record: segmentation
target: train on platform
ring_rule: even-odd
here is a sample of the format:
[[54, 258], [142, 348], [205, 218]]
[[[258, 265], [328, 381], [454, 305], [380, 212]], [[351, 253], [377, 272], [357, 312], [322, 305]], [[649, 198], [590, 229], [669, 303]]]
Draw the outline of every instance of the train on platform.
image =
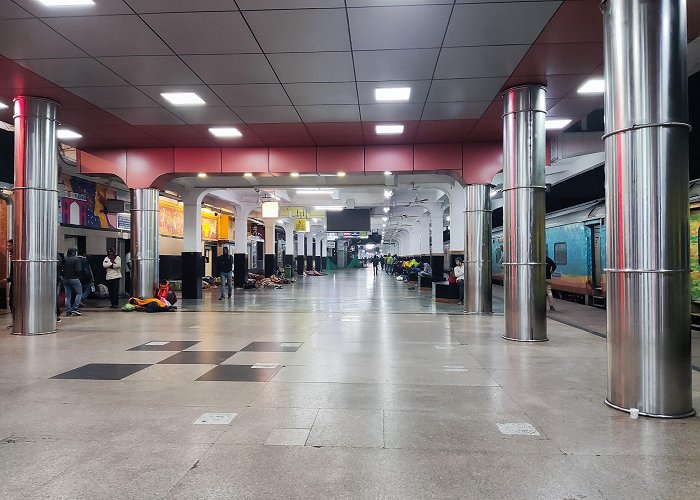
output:
[[[555, 297], [604, 308], [606, 303], [606, 246], [605, 199], [600, 199], [547, 214], [545, 220], [545, 230], [547, 255], [555, 261], [557, 268], [552, 276], [551, 284]], [[700, 180], [690, 182], [690, 212], [689, 223], [690, 245], [691, 297], [694, 320], [700, 320]], [[495, 283], [503, 284], [503, 227], [495, 228], [492, 233], [492, 276]]]

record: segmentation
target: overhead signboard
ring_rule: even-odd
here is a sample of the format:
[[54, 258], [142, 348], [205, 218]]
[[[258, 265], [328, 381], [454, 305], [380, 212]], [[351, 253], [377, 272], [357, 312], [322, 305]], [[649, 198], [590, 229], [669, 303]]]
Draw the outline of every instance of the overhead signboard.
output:
[[310, 224], [308, 219], [295, 219], [294, 222], [294, 231], [304, 233], [309, 232], [310, 228]]
[[[336, 239], [337, 238], [369, 238], [369, 231], [355, 231], [353, 232], [332, 232]], [[330, 236], [331, 232], [328, 232]]]
[[279, 217], [288, 217], [296, 219], [308, 219], [310, 215], [309, 214], [309, 210], [303, 207], [279, 207]]

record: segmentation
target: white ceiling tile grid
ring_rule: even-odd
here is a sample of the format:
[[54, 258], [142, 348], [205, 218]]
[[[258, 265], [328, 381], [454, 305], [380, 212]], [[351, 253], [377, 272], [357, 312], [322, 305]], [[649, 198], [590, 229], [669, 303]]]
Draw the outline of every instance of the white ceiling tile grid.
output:
[[[471, 0], [137, 0], [97, 0], [96, 6], [67, 10], [47, 8], [35, 0], [0, 0], [0, 53], [133, 125], [213, 125], [242, 122], [257, 123], [334, 122], [479, 119], [562, 2], [550, 0], [503, 1]], [[166, 90], [194, 91], [207, 102], [205, 107], [173, 108], [159, 94]], [[408, 103], [376, 103], [375, 88], [410, 86], [412, 94]]]

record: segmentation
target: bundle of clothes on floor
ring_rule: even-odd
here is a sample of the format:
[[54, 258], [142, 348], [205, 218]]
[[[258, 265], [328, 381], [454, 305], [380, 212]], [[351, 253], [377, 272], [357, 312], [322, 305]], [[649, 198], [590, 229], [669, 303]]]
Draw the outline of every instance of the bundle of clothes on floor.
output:
[[304, 272], [304, 275], [309, 276], [324, 276], [328, 274], [326, 273], [321, 272], [314, 270], [316, 269], [311, 269], [313, 270], [308, 270]]
[[243, 288], [270, 288], [281, 289], [283, 284], [289, 284], [294, 282], [297, 280], [284, 278], [282, 274], [278, 272], [279, 273], [266, 278], [263, 274], [249, 273], [246, 284]]
[[161, 280], [160, 285], [154, 297], [150, 298], [141, 298], [133, 297], [123, 306], [122, 310], [127, 312], [134, 311], [143, 311], [151, 313], [156, 312], [169, 312], [177, 310], [177, 306], [173, 305], [177, 302], [177, 297], [174, 291], [170, 290], [168, 280]]

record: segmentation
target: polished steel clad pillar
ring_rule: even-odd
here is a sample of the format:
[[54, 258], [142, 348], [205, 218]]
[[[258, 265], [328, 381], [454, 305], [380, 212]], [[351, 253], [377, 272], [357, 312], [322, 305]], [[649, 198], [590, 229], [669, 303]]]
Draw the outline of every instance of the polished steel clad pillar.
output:
[[13, 278], [12, 289], [14, 306], [13, 311], [13, 333], [20, 335], [36, 335], [56, 333], [58, 192], [57, 188], [58, 156], [56, 132], [58, 104], [52, 100], [22, 96], [14, 100], [15, 149], [14, 226]]
[[132, 246], [132, 294], [136, 297], [148, 298], [153, 296], [159, 285], [159, 222], [158, 218], [159, 198], [159, 189], [145, 188], [144, 189], [131, 189], [131, 224]]
[[684, 417], [693, 415], [689, 286], [688, 163], [689, 136], [686, 55], [686, 2], [682, 0], [611, 0], [603, 3], [605, 42], [605, 115], [607, 258], [608, 405], [626, 411], [636, 407], [642, 415], [658, 417]]
[[546, 113], [545, 88], [540, 85], [525, 85], [508, 89], [503, 93], [504, 105], [503, 125], [504, 155], [503, 190], [504, 204], [504, 259], [505, 339], [518, 341], [547, 341], [545, 301], [546, 297], [545, 260], [545, 171], [545, 117]]
[[465, 232], [466, 236], [465, 249], [465, 284], [464, 310], [468, 313], [492, 313], [492, 294], [491, 243], [491, 234], [492, 218], [490, 192], [490, 185], [466, 185], [466, 192]]

